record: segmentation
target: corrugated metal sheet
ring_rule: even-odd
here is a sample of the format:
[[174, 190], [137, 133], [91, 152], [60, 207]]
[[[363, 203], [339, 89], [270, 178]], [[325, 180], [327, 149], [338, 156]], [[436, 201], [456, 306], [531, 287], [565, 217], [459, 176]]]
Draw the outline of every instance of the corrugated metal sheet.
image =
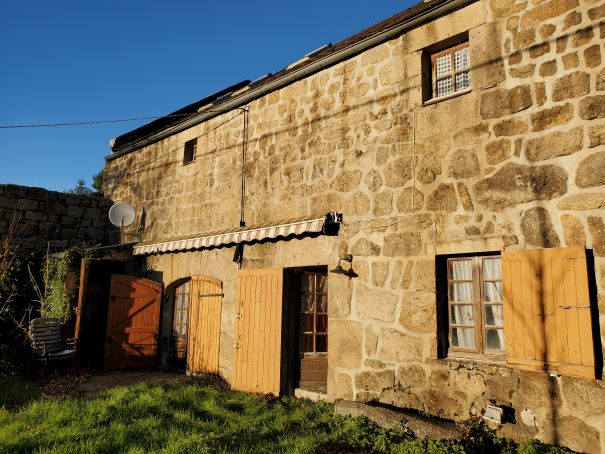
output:
[[141, 243], [135, 246], [133, 252], [136, 255], [141, 255], [168, 252], [193, 250], [203, 248], [215, 247], [232, 244], [245, 243], [308, 233], [318, 233], [323, 232], [326, 221], [326, 217], [285, 223], [276, 225], [262, 226], [247, 229], [243, 228], [229, 231], [183, 238], [176, 238], [169, 240], [159, 242], [145, 243]]

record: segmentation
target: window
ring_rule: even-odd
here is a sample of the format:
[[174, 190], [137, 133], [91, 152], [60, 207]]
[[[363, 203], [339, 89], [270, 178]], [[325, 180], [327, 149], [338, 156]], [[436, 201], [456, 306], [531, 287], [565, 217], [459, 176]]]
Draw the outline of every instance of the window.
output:
[[438, 98], [447, 96], [470, 89], [470, 63], [469, 44], [468, 41], [431, 54], [431, 66], [432, 98]]
[[194, 140], [187, 141], [185, 144], [184, 148], [183, 165], [185, 165], [195, 161], [195, 157], [197, 146], [197, 139], [192, 139]]
[[447, 262], [449, 356], [482, 355], [503, 356], [505, 347], [504, 340], [504, 329], [502, 287], [501, 262], [500, 256], [450, 257]]
[[327, 352], [327, 325], [328, 321], [327, 306], [327, 293], [326, 276], [324, 273], [304, 271], [302, 277], [301, 300], [300, 325], [300, 339], [301, 345], [300, 349], [301, 353], [323, 353]]

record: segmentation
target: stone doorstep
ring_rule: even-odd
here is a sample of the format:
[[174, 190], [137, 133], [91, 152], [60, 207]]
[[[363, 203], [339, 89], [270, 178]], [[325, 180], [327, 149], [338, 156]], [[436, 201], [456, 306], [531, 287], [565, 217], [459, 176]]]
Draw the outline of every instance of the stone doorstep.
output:
[[295, 397], [299, 399], [304, 399], [309, 400], [315, 402], [323, 401], [327, 401], [327, 394], [325, 393], [313, 390], [309, 390], [300, 388], [296, 388], [294, 392]]
[[397, 410], [355, 402], [340, 400], [335, 403], [335, 413], [344, 416], [364, 416], [383, 428], [410, 431], [418, 438], [428, 438], [436, 440], [443, 439], [462, 439], [464, 435], [462, 430], [459, 426], [452, 422], [430, 417], [404, 410]]

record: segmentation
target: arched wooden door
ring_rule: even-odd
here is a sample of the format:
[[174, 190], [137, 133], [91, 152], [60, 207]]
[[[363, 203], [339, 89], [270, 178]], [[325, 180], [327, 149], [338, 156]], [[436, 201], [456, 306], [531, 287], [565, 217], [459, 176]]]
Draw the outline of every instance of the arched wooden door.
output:
[[162, 284], [150, 280], [134, 276], [111, 274], [110, 298], [108, 312], [104, 361], [104, 368], [144, 368], [156, 366], [156, 360], [160, 307], [162, 292]]
[[187, 353], [187, 373], [191, 374], [202, 373], [219, 373], [219, 354], [222, 298], [223, 298], [222, 282], [214, 278], [193, 276], [189, 284], [190, 288], [189, 292], [190, 298], [189, 307]]

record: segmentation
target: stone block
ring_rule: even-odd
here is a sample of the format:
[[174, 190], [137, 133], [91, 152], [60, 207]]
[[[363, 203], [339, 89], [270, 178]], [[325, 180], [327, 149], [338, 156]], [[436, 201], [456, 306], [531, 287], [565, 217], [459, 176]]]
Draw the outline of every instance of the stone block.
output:
[[579, 114], [581, 118], [587, 120], [591, 120], [601, 118], [605, 118], [605, 95], [596, 95], [598, 96], [586, 97], [581, 100], [579, 104]]
[[559, 197], [567, 192], [567, 172], [562, 168], [554, 165], [528, 166], [515, 163], [507, 163], [493, 175], [475, 184], [473, 188], [477, 202], [493, 211], [498, 211], [534, 200], [548, 200]]
[[596, 44], [589, 47], [584, 50], [584, 58], [587, 68], [593, 68], [598, 67], [601, 63], [601, 51], [599, 45]]
[[330, 347], [328, 355], [329, 368], [337, 367], [354, 369], [361, 367], [361, 353], [362, 327], [361, 323], [353, 321], [340, 319], [331, 319], [328, 326], [330, 343]]
[[394, 371], [390, 370], [385, 370], [383, 371], [363, 371], [355, 376], [355, 387], [358, 391], [365, 390], [370, 390], [381, 391], [386, 388], [394, 387], [395, 377]]
[[527, 122], [522, 119], [518, 118], [510, 118], [512, 119], [507, 119], [493, 125], [493, 129], [494, 133], [497, 137], [504, 136], [509, 136], [526, 133], [528, 130]]
[[353, 245], [351, 249], [351, 253], [355, 256], [376, 256], [380, 255], [381, 249], [379, 245], [365, 238], [361, 238]]
[[533, 28], [529, 28], [524, 30], [521, 30], [514, 35], [513, 42], [514, 48], [518, 50], [524, 50], [531, 46], [536, 40], [536, 30]]
[[534, 89], [536, 101], [537, 105], [540, 106], [544, 105], [546, 103], [547, 99], [546, 91], [544, 82], [539, 82], [534, 84]]
[[568, 123], [573, 116], [573, 108], [571, 104], [565, 104], [542, 110], [532, 114], [530, 118], [533, 126], [533, 131], [541, 131], [550, 128]]
[[557, 27], [553, 24], [548, 24], [548, 23], [540, 26], [540, 34], [543, 39], [547, 39], [551, 37], [555, 32]]
[[582, 210], [605, 209], [605, 194], [599, 193], [581, 193], [569, 196], [563, 199], [557, 204], [557, 208], [561, 210]]
[[370, 200], [367, 195], [360, 191], [354, 193], [351, 197], [347, 198], [344, 204], [344, 209], [345, 213], [350, 216], [355, 215], [362, 215], [367, 214], [370, 208]]
[[393, 196], [392, 191], [386, 190], [376, 194], [373, 199], [373, 207], [372, 211], [375, 216], [385, 216], [391, 214], [393, 210]]
[[552, 97], [554, 102], [556, 102], [571, 98], [575, 98], [584, 96], [588, 94], [590, 90], [590, 76], [588, 73], [580, 72], [576, 72], [560, 77], [553, 85]]
[[378, 73], [378, 79], [380, 83], [383, 87], [403, 81], [406, 76], [406, 72], [405, 63], [402, 59], [393, 59], [382, 66]]
[[402, 363], [418, 361], [419, 358], [422, 358], [423, 342], [420, 338], [400, 331], [388, 328], [381, 328], [379, 336], [378, 358], [386, 362], [391, 362]]
[[499, 163], [507, 159], [511, 156], [511, 141], [508, 139], [501, 139], [488, 143], [485, 148], [486, 159], [489, 164], [494, 165]]
[[580, 220], [573, 216], [565, 214], [561, 215], [561, 222], [566, 246], [570, 247], [575, 246], [585, 246], [585, 236], [584, 229]]
[[19, 210], [36, 210], [38, 207], [38, 201], [34, 200], [26, 199], [18, 199], [16, 202], [16, 208]]
[[594, 20], [599, 19], [605, 17], [605, 4], [589, 9], [587, 13], [589, 18], [594, 21]]
[[605, 89], [605, 68], [601, 69], [597, 76], [596, 87], [597, 91], [604, 91]]
[[[583, 145], [583, 127], [578, 127], [565, 132], [555, 132], [542, 136], [536, 138], [532, 138], [527, 141], [526, 152], [526, 156], [529, 161], [534, 162], [549, 159], [554, 157], [568, 155], [582, 149]], [[558, 121], [564, 120], [566, 116], [565, 109], [554, 108], [532, 115], [532, 122], [534, 127], [543, 127], [548, 124], [552, 125]]]
[[[423, 193], [416, 189], [412, 188], [407, 188], [401, 191], [397, 199], [396, 205], [398, 212], [402, 213], [406, 213], [422, 209], [424, 204], [424, 197]], [[412, 202], [412, 192], [414, 199]]]
[[456, 193], [453, 184], [448, 184], [441, 183], [437, 187], [428, 197], [427, 204], [427, 210], [437, 211], [456, 212], [458, 204]]
[[481, 143], [489, 138], [489, 125], [486, 123], [482, 123], [475, 125], [462, 129], [456, 132], [453, 137], [454, 144], [460, 147], [466, 147], [472, 145]]
[[520, 25], [522, 29], [542, 22], [546, 22], [575, 8], [579, 5], [578, 0], [550, 0], [534, 7], [526, 12], [521, 16]]
[[539, 207], [535, 207], [524, 211], [521, 218], [521, 229], [528, 245], [545, 248], [560, 247], [560, 241], [553, 227], [549, 212], [545, 208]]
[[406, 182], [410, 180], [412, 176], [412, 165], [411, 158], [401, 158], [389, 163], [385, 167], [384, 172], [385, 184], [391, 188], [403, 186]]
[[575, 32], [572, 37], [572, 43], [573, 47], [580, 47], [587, 44], [591, 42], [594, 36], [594, 32], [593, 31], [592, 26], [583, 29]]
[[550, 52], [550, 45], [548, 42], [544, 42], [533, 46], [529, 49], [529, 53], [531, 58], [534, 59], [538, 58]]
[[403, 232], [401, 233], [386, 234], [384, 238], [383, 255], [388, 257], [399, 256], [405, 257], [418, 255], [422, 250], [422, 243], [419, 232]]
[[336, 177], [332, 183], [331, 188], [336, 191], [341, 192], [350, 192], [357, 188], [361, 180], [362, 175], [361, 171], [355, 170], [344, 170]]
[[588, 225], [589, 229], [592, 239], [592, 245], [595, 256], [605, 257], [605, 225], [602, 217], [598, 216], [588, 216]]
[[601, 145], [605, 145], [605, 124], [601, 124], [603, 125], [592, 126], [588, 128], [589, 146], [591, 148], [596, 147]]
[[27, 211], [24, 216], [25, 220], [38, 221], [46, 221], [47, 219], [47, 214], [42, 212], [31, 211]]
[[328, 282], [328, 286], [330, 290], [328, 310], [328, 314], [330, 318], [334, 318], [341, 319], [349, 317], [351, 311], [352, 289], [352, 280], [346, 276], [339, 274], [329, 273]]
[[456, 179], [473, 177], [480, 173], [480, 166], [474, 149], [460, 149], [453, 153], [450, 161], [449, 170], [449, 176]]
[[579, 60], [577, 52], [570, 52], [572, 53], [565, 54], [562, 58], [563, 67], [565, 70], [572, 69], [578, 67], [579, 63]]
[[500, 23], [496, 22], [490, 22], [470, 30], [469, 35], [471, 61], [473, 62], [473, 86], [480, 89], [484, 87], [493, 86], [501, 82], [505, 79], [505, 75], [500, 46], [501, 40]]
[[441, 160], [434, 152], [425, 153], [421, 160], [417, 170], [417, 178], [421, 183], [429, 184], [435, 181], [436, 177], [442, 173], [441, 164]]
[[432, 333], [436, 332], [436, 297], [434, 293], [414, 291], [412, 292], [404, 292], [401, 304], [399, 323], [404, 328], [409, 331], [425, 333]]
[[389, 55], [389, 49], [387, 45], [383, 44], [370, 49], [362, 53], [361, 60], [361, 65], [364, 66], [373, 65], [381, 62], [385, 60]]
[[575, 182], [579, 187], [584, 188], [600, 186], [605, 184], [605, 152], [599, 152], [594, 154], [593, 154], [581, 161], [576, 172], [576, 177]]
[[364, 349], [367, 355], [373, 355], [377, 352], [378, 336], [373, 330], [371, 326], [366, 326], [364, 330]]
[[497, 89], [486, 93], [481, 96], [480, 107], [480, 112], [483, 119], [498, 118], [507, 115], [522, 111], [528, 108], [532, 105], [531, 94], [530, 89], [528, 85], [522, 85], [509, 90], [503, 89]]
[[467, 186], [462, 182], [457, 182], [458, 194], [463, 207], [465, 211], [469, 212], [474, 211], [474, 206], [472, 202], [472, 199], [468, 190]]
[[542, 77], [549, 77], [555, 75], [557, 71], [557, 64], [556, 60], [552, 60], [545, 62], [541, 65], [540, 66], [539, 71], [539, 75]]
[[369, 288], [359, 283], [355, 289], [355, 297], [356, 317], [361, 320], [369, 319], [373, 320], [377, 320], [385, 322], [394, 322], [398, 299], [397, 295], [384, 290]]
[[352, 400], [353, 398], [352, 380], [350, 376], [344, 374], [329, 370], [328, 375], [328, 385], [327, 389], [329, 401], [340, 400]]
[[523, 66], [510, 68], [510, 73], [511, 77], [518, 78], [527, 78], [533, 76], [533, 75], [535, 71], [535, 64], [528, 64]]
[[371, 267], [372, 273], [372, 284], [376, 287], [382, 287], [384, 286], [389, 275], [389, 270], [390, 266], [388, 261], [383, 261], [379, 262], [373, 262]]
[[576, 11], [572, 11], [565, 17], [563, 31], [564, 31], [576, 25], [580, 24], [582, 20], [582, 16], [580, 12]]
[[365, 182], [368, 188], [372, 192], [376, 191], [383, 185], [383, 181], [379, 171], [375, 169], [373, 169], [368, 172], [365, 179]]

